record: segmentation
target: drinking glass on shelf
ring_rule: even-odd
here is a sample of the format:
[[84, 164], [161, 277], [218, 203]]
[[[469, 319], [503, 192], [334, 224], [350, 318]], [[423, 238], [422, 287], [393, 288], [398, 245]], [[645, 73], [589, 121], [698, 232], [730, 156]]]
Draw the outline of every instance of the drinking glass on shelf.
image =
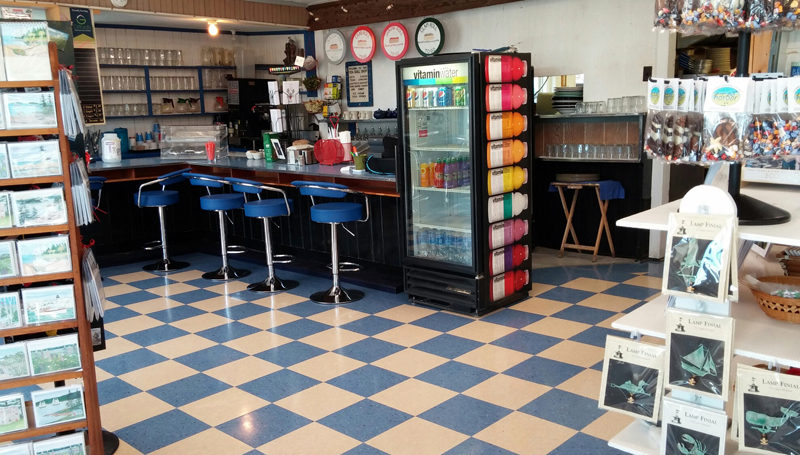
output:
[[110, 48], [106, 48], [107, 52], [107, 59], [106, 63], [111, 64], [115, 64], [116, 62], [116, 48], [114, 48], [108, 47]]
[[171, 66], [177, 65], [176, 64], [176, 51], [174, 50], [168, 50], [167, 53], [167, 64]]
[[640, 113], [645, 112], [647, 111], [646, 102], [646, 97], [644, 96], [636, 96], [634, 102], [635, 108], [635, 112]]
[[108, 48], [104, 47], [100, 47], [98, 52], [100, 64], [104, 64], [108, 63]]
[[604, 101], [601, 101], [597, 102], [597, 113], [606, 113], [606, 102]]
[[554, 144], [547, 144], [546, 148], [546, 152], [545, 156], [550, 157], [555, 157], [556, 149]]
[[175, 53], [175, 65], [180, 65], [182, 66], [184, 64], [183, 59], [183, 54], [182, 50], [176, 50]]
[[124, 60], [124, 64], [128, 65], [132, 65], [133, 63], [133, 50], [129, 48], [125, 48], [123, 52]]
[[116, 64], [124, 64], [124, 49], [122, 48], [115, 48], [115, 54], [116, 58], [114, 62]]
[[575, 110], [576, 114], [585, 114], [586, 112], [586, 103], [582, 102], [577, 102], [575, 105]]
[[159, 49], [158, 52], [158, 66], [166, 66], [167, 64], [167, 50], [163, 49]]

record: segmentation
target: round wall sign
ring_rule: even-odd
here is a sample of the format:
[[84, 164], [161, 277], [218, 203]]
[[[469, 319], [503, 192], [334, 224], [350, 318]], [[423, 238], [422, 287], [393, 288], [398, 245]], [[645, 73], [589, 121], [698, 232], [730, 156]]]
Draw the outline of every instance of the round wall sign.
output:
[[355, 60], [361, 63], [366, 63], [372, 59], [376, 50], [376, 40], [373, 32], [368, 26], [358, 26], [353, 32], [350, 45], [352, 54]]
[[324, 38], [324, 50], [326, 58], [333, 64], [338, 64], [344, 59], [346, 52], [346, 41], [344, 35], [338, 30], [333, 30]]
[[437, 55], [442, 49], [445, 38], [445, 33], [442, 25], [436, 18], [426, 18], [421, 21], [416, 29], [415, 38], [415, 45], [419, 53], [424, 56]]
[[391, 22], [384, 29], [381, 40], [382, 50], [385, 56], [391, 60], [400, 60], [406, 53], [409, 46], [409, 36], [405, 27], [400, 22]]

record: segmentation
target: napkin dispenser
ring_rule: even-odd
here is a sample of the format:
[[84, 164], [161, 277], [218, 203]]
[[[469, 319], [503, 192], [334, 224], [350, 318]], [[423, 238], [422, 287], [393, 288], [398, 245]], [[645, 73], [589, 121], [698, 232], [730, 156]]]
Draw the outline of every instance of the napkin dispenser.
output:
[[307, 145], [303, 145], [301, 146], [291, 146], [287, 148], [286, 158], [289, 165], [304, 165], [317, 164], [317, 160], [314, 156], [313, 146]]

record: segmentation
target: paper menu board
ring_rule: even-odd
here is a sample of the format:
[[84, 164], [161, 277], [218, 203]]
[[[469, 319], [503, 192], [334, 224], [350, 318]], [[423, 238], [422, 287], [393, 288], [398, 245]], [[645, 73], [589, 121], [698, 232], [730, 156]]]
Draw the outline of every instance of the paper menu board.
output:
[[715, 455], [724, 455], [727, 430], [727, 416], [724, 412], [668, 398], [663, 399], [663, 405], [661, 455], [685, 455], [692, 454]]
[[607, 336], [601, 382], [599, 404], [600, 408], [621, 413], [655, 423], [659, 417], [659, 410], [663, 388], [663, 372], [665, 351], [664, 347], [613, 336]]
[[739, 436], [739, 449], [743, 451], [766, 454], [785, 453], [800, 453], [800, 389], [800, 377], [739, 364], [737, 371], [736, 407], [733, 418], [738, 422]]

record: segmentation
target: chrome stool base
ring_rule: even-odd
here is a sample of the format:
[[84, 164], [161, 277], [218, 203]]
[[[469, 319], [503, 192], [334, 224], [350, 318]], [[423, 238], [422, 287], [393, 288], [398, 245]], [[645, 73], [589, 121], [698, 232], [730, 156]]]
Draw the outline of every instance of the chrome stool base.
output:
[[169, 273], [175, 271], [187, 268], [190, 264], [187, 262], [177, 261], [173, 261], [169, 259], [162, 259], [155, 263], [147, 265], [143, 267], [143, 270], [148, 271]]
[[360, 300], [364, 297], [364, 292], [357, 290], [350, 290], [337, 286], [335, 286], [326, 291], [321, 291], [314, 293], [310, 296], [310, 300], [316, 303], [323, 304], [344, 304], [354, 302]]
[[253, 292], [272, 293], [281, 292], [295, 288], [300, 285], [297, 281], [291, 280], [282, 280], [277, 277], [269, 277], [262, 281], [246, 286], [248, 290]]
[[226, 281], [241, 278], [248, 276], [251, 272], [248, 270], [240, 269], [236, 269], [231, 266], [222, 266], [219, 270], [205, 273], [201, 276], [204, 279], [220, 281]]

